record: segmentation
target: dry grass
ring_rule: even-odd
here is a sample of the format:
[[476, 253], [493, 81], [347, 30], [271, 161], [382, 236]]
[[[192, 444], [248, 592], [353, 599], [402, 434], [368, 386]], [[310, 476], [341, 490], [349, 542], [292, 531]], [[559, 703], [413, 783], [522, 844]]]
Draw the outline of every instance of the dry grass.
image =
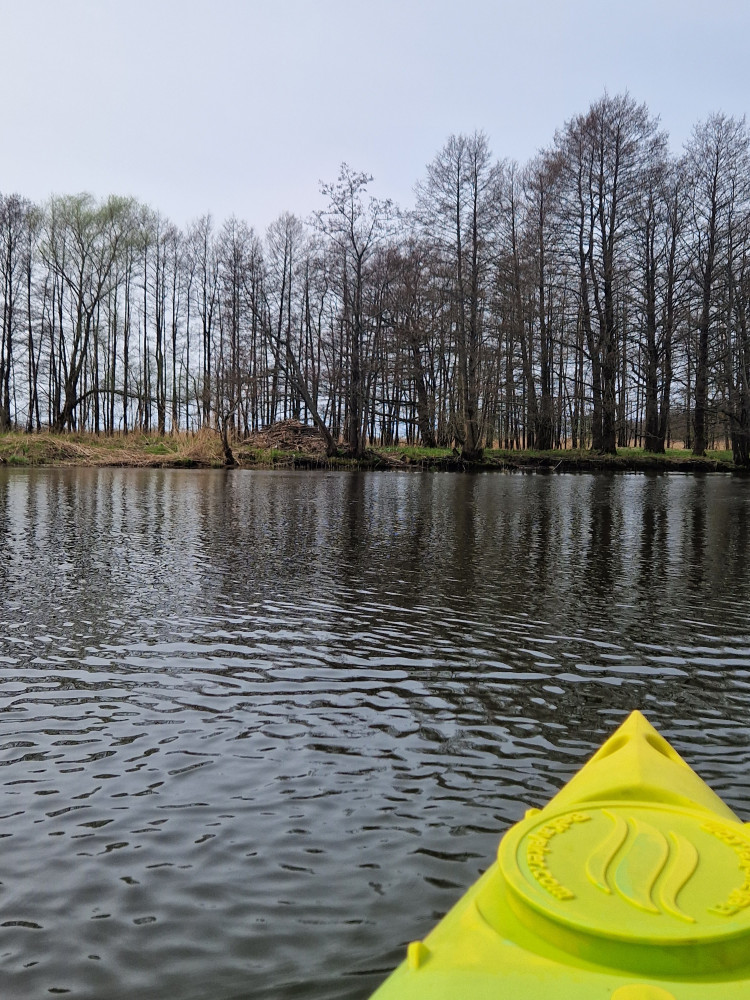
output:
[[224, 464], [220, 439], [216, 433], [206, 430], [193, 434], [181, 433], [173, 435], [116, 434], [112, 436], [77, 433], [54, 434], [47, 431], [30, 434], [15, 431], [0, 435], [0, 464], [15, 466], [112, 466], [135, 467], [220, 467]]

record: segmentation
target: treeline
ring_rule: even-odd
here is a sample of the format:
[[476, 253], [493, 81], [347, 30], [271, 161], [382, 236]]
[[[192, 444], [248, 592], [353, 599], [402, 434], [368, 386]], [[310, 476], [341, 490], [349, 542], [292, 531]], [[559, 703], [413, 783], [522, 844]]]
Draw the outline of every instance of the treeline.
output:
[[235, 217], [217, 228], [207, 216], [181, 230], [149, 207], [121, 197], [98, 202], [89, 195], [54, 197], [40, 207], [17, 195], [0, 195], [0, 429], [85, 429], [104, 434], [216, 427], [229, 439], [292, 417], [317, 424], [332, 453], [341, 444], [357, 456], [370, 444], [454, 445], [470, 460], [495, 443], [507, 448], [589, 447], [606, 453], [634, 443], [657, 453], [677, 439], [699, 455], [714, 444], [733, 449], [736, 462], [750, 466], [750, 135], [745, 121], [717, 114], [698, 124], [681, 155], [673, 155], [657, 118], [629, 96], [605, 96], [559, 129], [550, 146], [525, 165], [494, 160], [484, 134], [451, 136], [426, 169], [410, 213], [368, 195], [369, 177], [344, 165], [337, 180], [321, 187], [328, 205], [306, 222], [283, 213], [262, 237]]

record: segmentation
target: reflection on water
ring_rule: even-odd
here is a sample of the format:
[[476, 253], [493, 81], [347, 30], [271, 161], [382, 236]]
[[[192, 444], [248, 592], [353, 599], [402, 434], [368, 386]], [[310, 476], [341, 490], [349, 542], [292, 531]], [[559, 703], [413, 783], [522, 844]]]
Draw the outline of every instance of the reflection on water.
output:
[[403, 943], [426, 932], [492, 858], [500, 832], [530, 805], [542, 805], [633, 706], [640, 707], [740, 814], [750, 819], [747, 716], [750, 703], [750, 482], [716, 476], [376, 475], [106, 470], [0, 471], [0, 904], [2, 993], [20, 999], [60, 994], [90, 1000], [137, 996], [175, 1000], [301, 997], [319, 1000], [365, 997], [402, 955]]

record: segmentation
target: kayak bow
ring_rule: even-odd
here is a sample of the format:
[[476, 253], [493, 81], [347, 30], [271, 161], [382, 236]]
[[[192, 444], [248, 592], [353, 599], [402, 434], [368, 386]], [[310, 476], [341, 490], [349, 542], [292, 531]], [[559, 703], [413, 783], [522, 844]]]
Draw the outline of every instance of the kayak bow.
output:
[[496, 861], [423, 941], [411, 942], [404, 961], [376, 992], [371, 1000], [634, 1000], [750, 1000], [750, 824], [743, 824], [639, 712], [634, 712], [571, 781], [541, 810], [533, 809], [501, 838]]

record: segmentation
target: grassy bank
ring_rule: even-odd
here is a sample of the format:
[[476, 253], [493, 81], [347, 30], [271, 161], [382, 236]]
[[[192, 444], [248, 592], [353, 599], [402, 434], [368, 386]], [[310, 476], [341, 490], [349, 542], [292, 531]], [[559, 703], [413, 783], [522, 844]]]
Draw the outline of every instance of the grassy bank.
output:
[[[481, 464], [468, 464], [449, 449], [409, 447], [371, 449], [360, 462], [345, 458], [327, 458], [317, 435], [308, 428], [295, 428], [288, 423], [232, 445], [234, 455], [240, 468], [321, 468], [418, 469], [434, 471], [507, 470], [593, 471], [598, 470], [640, 471], [735, 471], [731, 451], [712, 451], [704, 458], [696, 458], [685, 449], [669, 449], [665, 455], [650, 454], [635, 448], [621, 449], [616, 456], [604, 456], [581, 450], [539, 452], [533, 451], [486, 450]], [[10, 432], [0, 435], [0, 465], [19, 467], [58, 466], [110, 466], [133, 467], [220, 468], [225, 465], [219, 434], [203, 430], [197, 434], [155, 435], [136, 434], [108, 436], [71, 433], [63, 434]]]
[[[500, 449], [485, 449], [481, 466], [486, 468], [563, 471], [592, 471], [599, 470], [622, 471], [715, 471], [736, 472], [731, 451], [710, 451], [704, 458], [697, 458], [685, 449], [670, 449], [663, 455], [646, 452], [639, 448], [623, 448], [615, 455], [601, 455], [586, 450], [516, 451]], [[464, 466], [460, 458], [445, 450], [435, 449], [388, 449], [382, 453], [392, 464], [414, 465], [427, 468], [460, 468]]]
[[46, 431], [39, 433], [8, 432], [0, 435], [0, 464], [11, 466], [111, 466], [134, 467], [220, 467], [224, 464], [221, 443], [218, 435], [206, 431], [195, 435], [182, 434], [164, 436], [136, 434], [107, 436], [84, 433], [55, 434]]

